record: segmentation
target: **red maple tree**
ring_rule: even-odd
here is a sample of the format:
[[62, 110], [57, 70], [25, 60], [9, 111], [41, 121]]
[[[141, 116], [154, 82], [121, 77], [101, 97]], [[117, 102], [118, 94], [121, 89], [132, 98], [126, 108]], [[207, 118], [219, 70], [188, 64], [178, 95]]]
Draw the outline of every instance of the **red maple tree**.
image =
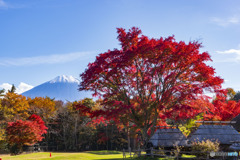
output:
[[[219, 90], [223, 81], [220, 77], [215, 76], [215, 69], [205, 63], [211, 61], [210, 56], [207, 52], [200, 53], [199, 49], [202, 45], [196, 41], [187, 43], [182, 41], [176, 42], [173, 36], [166, 38], [162, 38], [156, 39], [141, 35], [141, 30], [134, 27], [127, 32], [121, 28], [117, 28], [118, 38], [121, 44], [121, 49], [110, 50], [97, 56], [95, 62], [89, 64], [87, 69], [80, 76], [82, 81], [78, 90], [88, 90], [93, 91], [95, 96], [99, 96], [102, 100], [103, 109], [91, 113], [97, 115], [103, 115], [107, 118], [115, 120], [126, 124], [130, 123], [138, 127], [141, 131], [144, 141], [147, 142], [149, 137], [154, 133], [156, 125], [167, 118], [175, 118], [180, 114], [186, 118], [193, 116], [193, 114], [184, 114], [193, 109], [193, 104], [203, 93], [205, 89], [212, 92]], [[176, 110], [178, 114], [173, 114]]]
[[8, 143], [10, 146], [11, 147], [10, 150], [12, 153], [17, 154], [21, 152], [23, 145], [32, 145], [40, 141], [44, 138], [43, 135], [43, 134], [47, 133], [47, 128], [44, 123], [40, 117], [36, 115], [32, 115], [26, 121], [20, 120], [18, 120], [14, 122], [9, 122], [7, 128], [6, 127], [7, 139]]

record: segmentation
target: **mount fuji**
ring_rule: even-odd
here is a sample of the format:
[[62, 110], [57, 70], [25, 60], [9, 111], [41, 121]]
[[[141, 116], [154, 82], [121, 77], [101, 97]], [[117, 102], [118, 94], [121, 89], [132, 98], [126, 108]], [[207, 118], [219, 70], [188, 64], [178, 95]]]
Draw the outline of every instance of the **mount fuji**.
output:
[[21, 94], [27, 97], [32, 97], [30, 98], [39, 97], [45, 97], [47, 96], [51, 98], [55, 98], [55, 100], [61, 100], [65, 102], [68, 101], [72, 102], [75, 101], [86, 98], [92, 98], [92, 96], [90, 92], [82, 91], [78, 91], [78, 86], [80, 82], [79, 80], [71, 76], [61, 75], [63, 76], [59, 76], [49, 81], [35, 87]]

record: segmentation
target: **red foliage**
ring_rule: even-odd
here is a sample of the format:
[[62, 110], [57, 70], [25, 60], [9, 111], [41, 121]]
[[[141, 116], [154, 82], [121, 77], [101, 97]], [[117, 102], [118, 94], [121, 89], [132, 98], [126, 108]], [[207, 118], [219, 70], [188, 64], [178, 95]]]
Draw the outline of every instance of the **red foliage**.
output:
[[74, 107], [77, 108], [75, 109], [79, 111], [80, 116], [85, 116], [89, 115], [90, 111], [91, 113], [91, 108], [87, 106], [86, 106], [83, 104], [74, 104]]
[[36, 143], [40, 141], [44, 138], [42, 135], [48, 132], [46, 131], [47, 127], [44, 124], [44, 123], [40, 117], [36, 115], [32, 115], [32, 116], [28, 118], [30, 119], [25, 121], [19, 120], [18, 120], [14, 122], [9, 122], [6, 130], [7, 136], [8, 141], [10, 145], [16, 144], [20, 146], [27, 145], [31, 145]]
[[32, 115], [27, 119], [33, 122], [34, 124], [35, 122], [35, 124], [39, 129], [39, 133], [37, 134], [42, 135], [47, 133], [47, 129], [48, 129], [45, 125], [45, 123], [41, 118], [40, 116], [34, 114]]
[[103, 117], [101, 116], [96, 117], [92, 118], [90, 122], [86, 124], [89, 126], [95, 127], [96, 126], [102, 124], [105, 126], [107, 126], [109, 122]]
[[141, 130], [143, 135], [146, 136], [149, 128], [156, 126], [158, 122], [166, 118], [186, 118], [191, 117], [198, 113], [199, 108], [193, 107], [195, 102], [203, 93], [205, 89], [213, 92], [221, 89], [222, 79], [214, 75], [214, 69], [210, 66], [206, 65], [206, 62], [211, 60], [207, 52], [200, 53], [199, 50], [201, 44], [197, 42], [189, 42], [188, 44], [182, 41], [176, 42], [173, 36], [167, 38], [151, 39], [141, 34], [141, 30], [134, 27], [128, 32], [121, 28], [118, 28], [118, 39], [121, 43], [121, 49], [110, 50], [97, 56], [95, 62], [89, 64], [87, 70], [81, 74], [82, 81], [79, 90], [89, 90], [93, 91], [95, 96], [99, 96], [103, 99], [102, 104], [104, 106], [101, 110], [90, 113], [95, 116], [102, 115], [109, 119], [113, 119], [119, 122], [127, 124], [130, 122], [134, 124]]
[[173, 117], [175, 121], [176, 120], [182, 120], [191, 119], [195, 117], [197, 115], [208, 112], [212, 105], [209, 100], [209, 97], [205, 96], [202, 96], [198, 98], [199, 99], [189, 101], [187, 104], [183, 105], [176, 105], [172, 107], [172, 110], [170, 110], [165, 114], [165, 118], [169, 117]]
[[237, 102], [232, 100], [227, 101], [227, 97], [226, 93], [224, 94], [218, 94], [217, 97], [209, 107], [209, 110], [205, 116], [205, 119], [208, 120], [213, 120], [228, 121], [232, 120], [235, 117], [240, 114], [240, 101]]
[[97, 143], [100, 144], [106, 144], [106, 143], [108, 140], [109, 139], [105, 133], [100, 133], [99, 132], [98, 137]]

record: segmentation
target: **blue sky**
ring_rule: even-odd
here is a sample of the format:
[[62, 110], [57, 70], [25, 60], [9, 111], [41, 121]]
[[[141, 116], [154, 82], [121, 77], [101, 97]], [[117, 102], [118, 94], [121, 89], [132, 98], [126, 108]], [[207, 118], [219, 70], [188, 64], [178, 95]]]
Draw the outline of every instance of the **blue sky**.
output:
[[231, 87], [240, 92], [240, 0], [234, 0], [143, 0], [19, 0], [0, 0], [0, 69], [1, 73], [0, 82], [0, 87], [6, 86], [6, 83], [18, 85], [23, 82], [32, 86], [35, 86], [52, 79], [59, 75], [71, 75], [79, 79], [79, 74], [84, 71], [88, 63], [94, 61], [97, 54], [104, 52], [109, 49], [120, 48], [117, 38], [116, 27], [122, 27], [128, 29], [134, 26], [139, 27], [145, 35], [156, 38], [174, 35], [177, 41], [181, 40], [186, 41], [199, 40], [203, 45], [202, 51], [208, 51], [214, 61], [208, 64], [212, 66], [216, 69], [216, 74], [225, 79], [224, 88]]

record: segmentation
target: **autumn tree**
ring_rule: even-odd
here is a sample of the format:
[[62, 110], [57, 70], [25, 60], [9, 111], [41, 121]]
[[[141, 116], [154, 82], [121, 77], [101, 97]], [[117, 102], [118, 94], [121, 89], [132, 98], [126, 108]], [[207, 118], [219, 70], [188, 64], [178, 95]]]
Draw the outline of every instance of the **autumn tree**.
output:
[[13, 121], [19, 119], [27, 119], [25, 118], [29, 117], [29, 105], [27, 100], [25, 96], [16, 94], [17, 93], [11, 92], [7, 92], [4, 96], [2, 100], [1, 105], [0, 111], [3, 116], [3, 118], [7, 121]]
[[227, 92], [227, 99], [229, 100], [233, 100], [235, 95], [236, 95], [236, 93], [233, 88], [226, 88]]
[[225, 94], [217, 94], [217, 96], [215, 100], [211, 103], [209, 103], [208, 109], [209, 109], [204, 116], [205, 120], [224, 121], [231, 121], [232, 119], [240, 114], [240, 101], [237, 102], [233, 100], [228, 100], [228, 91], [227, 89]]
[[[87, 145], [93, 149], [98, 149], [96, 150], [103, 149], [112, 149], [121, 148], [126, 145], [127, 140], [126, 139], [126, 133], [124, 129], [120, 123], [117, 123], [111, 120], [111, 121], [108, 120], [102, 116], [100, 116], [96, 117], [93, 113], [96, 111], [100, 110], [102, 108], [101, 104], [101, 100], [98, 100], [94, 102], [92, 99], [86, 98], [85, 99], [75, 102], [74, 102], [72, 107], [73, 111], [77, 109], [77, 113], [81, 116], [77, 119], [81, 119], [85, 121], [79, 121], [82, 128], [81, 130], [82, 130], [79, 135], [79, 139], [81, 139], [81, 146]], [[88, 139], [84, 141], [84, 137], [88, 137]], [[85, 133], [81, 132], [85, 130]], [[90, 132], [86, 134], [86, 131]]]
[[42, 143], [45, 143], [50, 144], [51, 138], [54, 134], [56, 131], [54, 124], [55, 122], [53, 121], [55, 121], [57, 109], [56, 104], [58, 102], [56, 102], [52, 99], [48, 97], [36, 97], [34, 98], [28, 98], [29, 108], [30, 113], [33, 114], [39, 115], [45, 123], [45, 124], [48, 128], [48, 130], [47, 134], [44, 135], [45, 137]]
[[[1, 144], [1, 142], [5, 140], [5, 128], [3, 119], [3, 115], [1, 113], [0, 115], [0, 149], [2, 149]], [[1, 98], [0, 100], [0, 109], [1, 107]]]
[[[186, 43], [182, 41], [176, 42], [173, 36], [166, 38], [149, 38], [141, 34], [141, 30], [134, 27], [127, 32], [121, 28], [117, 28], [118, 38], [121, 45], [120, 49], [110, 50], [97, 56], [95, 61], [89, 64], [87, 69], [80, 76], [82, 81], [78, 90], [88, 90], [93, 91], [95, 96], [102, 98], [103, 109], [94, 113], [103, 115], [110, 119], [121, 119], [121, 117], [135, 125], [140, 129], [144, 141], [147, 142], [150, 136], [154, 133], [156, 125], [167, 118], [174, 118], [174, 111], [178, 110], [180, 114], [192, 109], [189, 104], [203, 94], [204, 90], [212, 92], [216, 91], [221, 88], [223, 80], [215, 75], [215, 69], [205, 63], [212, 60], [207, 52], [200, 53], [201, 44], [197, 41]], [[190, 114], [184, 118], [194, 116]]]
[[54, 106], [56, 106], [55, 101], [54, 101], [48, 97], [36, 97], [32, 99], [30, 98], [28, 98], [29, 105], [30, 107], [29, 109], [32, 114], [36, 114], [40, 116], [43, 120], [46, 124], [47, 123], [54, 117], [56, 111], [56, 107]]
[[4, 94], [2, 99], [0, 99], [0, 140], [0, 147], [1, 149], [5, 149], [6, 147], [6, 136], [5, 132], [7, 125], [8, 122], [10, 122], [21, 119], [24, 120], [28, 117], [29, 117], [29, 106], [26, 97], [17, 94], [13, 92], [8, 91], [6, 94]]
[[[58, 111], [58, 120], [61, 133], [59, 135], [63, 141], [65, 151], [66, 150], [77, 150], [89, 143], [91, 138], [90, 137], [92, 134], [92, 128], [86, 124], [90, 121], [90, 117], [88, 111], [92, 108], [94, 107], [95, 103], [92, 99], [86, 98], [85, 99], [73, 102], [69, 102], [65, 104], [65, 106], [60, 108]], [[80, 107], [83, 106], [85, 107]]]
[[47, 133], [47, 128], [44, 123], [40, 117], [36, 115], [33, 115], [29, 117], [28, 120], [22, 121], [24, 120], [18, 120], [13, 122], [9, 122], [6, 130], [7, 136], [7, 140], [10, 148], [10, 152], [13, 154], [18, 154], [22, 152], [22, 149], [23, 145], [32, 145], [40, 141], [44, 138], [43, 135], [43, 134]]

